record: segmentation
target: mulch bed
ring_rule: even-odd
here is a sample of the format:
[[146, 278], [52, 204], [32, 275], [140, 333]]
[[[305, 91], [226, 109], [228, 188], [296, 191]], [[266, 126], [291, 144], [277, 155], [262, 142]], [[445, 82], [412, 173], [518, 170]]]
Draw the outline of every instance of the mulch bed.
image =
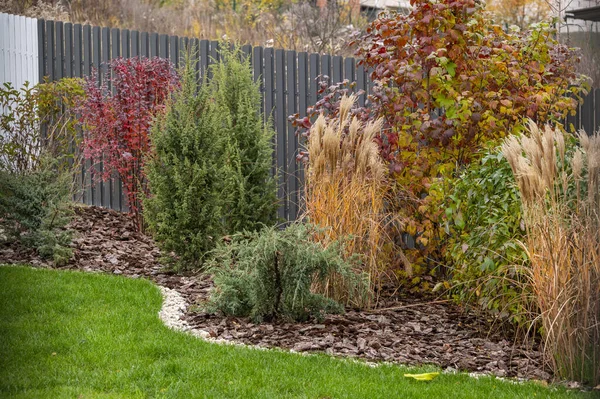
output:
[[[433, 364], [443, 368], [505, 376], [548, 380], [552, 377], [550, 371], [543, 366], [541, 352], [523, 345], [515, 345], [497, 334], [490, 334], [487, 322], [449, 302], [390, 297], [381, 303], [383, 308], [367, 311], [348, 310], [344, 315], [329, 315], [321, 322], [296, 323], [278, 322], [254, 324], [248, 320], [209, 314], [201, 311], [202, 306], [190, 306], [185, 316], [191, 326], [209, 332], [211, 337], [266, 347], [277, 347], [303, 352], [324, 352], [332, 355], [356, 357], [374, 361], [387, 361], [410, 365]], [[176, 290], [185, 297], [189, 305], [200, 305], [208, 299], [212, 285], [210, 276], [200, 274], [181, 275], [165, 272], [159, 262], [160, 252], [151, 238], [135, 231], [133, 222], [125, 215], [114, 211], [96, 207], [78, 206], [71, 226], [76, 232], [74, 243], [74, 259], [63, 268], [125, 275], [134, 278], [145, 277], [159, 284]], [[52, 267], [30, 250], [14, 244], [0, 247], [0, 263], [25, 263], [41, 267]]]

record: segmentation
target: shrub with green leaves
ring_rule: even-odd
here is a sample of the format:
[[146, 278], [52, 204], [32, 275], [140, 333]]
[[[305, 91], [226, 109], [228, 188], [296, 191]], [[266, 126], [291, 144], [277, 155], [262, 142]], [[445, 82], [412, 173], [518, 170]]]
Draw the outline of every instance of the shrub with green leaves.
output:
[[509, 164], [499, 151], [493, 150], [485, 155], [481, 161], [468, 168], [457, 181], [448, 200], [446, 209], [448, 238], [447, 256], [450, 261], [454, 286], [453, 293], [456, 299], [478, 303], [484, 308], [498, 315], [505, 316], [511, 315], [518, 319], [523, 309], [516, 308], [515, 296], [520, 295], [520, 290], [517, 283], [520, 279], [516, 265], [523, 265], [527, 260], [527, 255], [519, 242], [525, 234], [522, 218], [522, 210], [518, 191]]
[[175, 267], [180, 268], [196, 268], [202, 266], [207, 254], [222, 236], [245, 230], [255, 230], [275, 223], [277, 202], [275, 181], [271, 176], [273, 131], [264, 125], [260, 112], [260, 95], [258, 86], [253, 82], [248, 61], [240, 61], [239, 50], [223, 51], [221, 61], [211, 67], [213, 78], [199, 86], [191, 59], [183, 72], [182, 86], [175, 94], [164, 115], [159, 116], [152, 129], [151, 139], [153, 148], [146, 170], [151, 194], [144, 202], [146, 220], [148, 227], [165, 253], [174, 252]]
[[227, 315], [242, 317], [249, 317], [256, 321], [268, 320], [279, 318], [302, 321], [311, 317], [322, 318], [325, 313], [343, 313], [343, 306], [333, 300], [311, 292], [311, 284], [316, 283], [323, 283], [328, 275], [333, 272], [341, 274], [354, 284], [356, 289], [366, 293], [367, 282], [365, 276], [359, 276], [352, 272], [352, 265], [357, 259], [344, 260], [342, 256], [342, 243], [333, 243], [326, 248], [312, 239], [316, 231], [312, 227], [297, 223], [281, 230], [276, 227], [266, 228], [259, 232], [246, 232], [233, 235], [230, 243], [220, 245], [214, 252], [214, 258], [210, 263], [209, 271], [214, 275], [215, 287], [208, 306], [209, 310], [222, 312]]
[[[529, 266], [529, 259], [523, 245], [526, 233], [520, 196], [510, 165], [498, 148], [485, 151], [481, 161], [469, 166], [454, 183], [452, 193], [446, 200], [445, 214], [446, 218], [447, 246], [446, 255], [451, 271], [452, 287], [451, 292], [455, 299], [463, 303], [476, 303], [483, 309], [502, 320], [507, 320], [517, 326], [524, 326], [529, 320], [527, 314], [530, 310], [531, 295], [524, 291], [525, 268]], [[576, 147], [574, 138], [566, 139], [566, 156], [570, 161]], [[569, 187], [569, 191], [575, 192], [575, 187]]]
[[74, 173], [80, 166], [79, 157], [75, 149], [79, 140], [76, 125], [75, 107], [83, 95], [81, 80], [73, 78], [68, 78], [53, 82], [41, 83], [32, 87], [27, 82], [22, 88], [16, 89], [6, 82], [0, 89], [0, 106], [4, 111], [0, 116], [0, 190], [0, 223], [3, 239], [13, 242], [17, 240], [34, 249], [43, 257], [59, 265], [67, 262], [72, 256], [71, 242], [72, 234], [66, 227], [72, 216], [71, 201], [74, 190]]
[[17, 173], [39, 169], [46, 155], [62, 161], [54, 165], [62, 169], [67, 169], [79, 163], [74, 150], [78, 145], [79, 139], [76, 127], [78, 121], [75, 115], [75, 107], [84, 95], [81, 78], [65, 78], [57, 81], [41, 83], [31, 87], [27, 81], [21, 88], [14, 88], [9, 81], [0, 87], [0, 107], [3, 111], [0, 115], [0, 169]]
[[3, 231], [4, 238], [10, 241], [17, 240], [29, 247], [36, 249], [43, 258], [51, 260], [57, 265], [62, 265], [72, 258], [72, 249], [70, 245], [73, 233], [65, 227], [72, 218], [71, 195], [72, 177], [69, 172], [58, 172], [56, 161], [44, 159], [36, 170], [17, 174], [12, 172], [0, 169], [0, 224]]

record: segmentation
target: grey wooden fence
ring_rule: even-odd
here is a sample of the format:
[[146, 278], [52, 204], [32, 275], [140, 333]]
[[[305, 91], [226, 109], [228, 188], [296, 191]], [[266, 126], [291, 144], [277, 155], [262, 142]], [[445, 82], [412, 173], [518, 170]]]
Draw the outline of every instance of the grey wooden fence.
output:
[[[302, 165], [295, 161], [300, 144], [295, 134], [295, 129], [288, 120], [288, 116], [297, 113], [305, 117], [307, 107], [317, 101], [317, 77], [322, 74], [330, 77], [332, 84], [346, 79], [356, 83], [356, 90], [369, 90], [369, 79], [364, 68], [356, 65], [356, 59], [252, 46], [242, 46], [242, 51], [250, 57], [254, 79], [259, 82], [262, 94], [262, 110], [265, 120], [272, 120], [276, 133], [274, 144], [274, 165], [279, 173], [278, 196], [280, 200], [279, 217], [286, 220], [295, 220], [300, 212], [303, 175]], [[133, 31], [51, 21], [38, 20], [39, 60], [40, 80], [44, 77], [55, 80], [65, 77], [88, 77], [93, 67], [105, 71], [107, 62], [116, 57], [155, 56], [170, 59], [176, 67], [182, 64], [182, 50], [194, 46], [198, 51], [197, 67], [200, 77], [206, 73], [210, 64], [219, 58], [219, 42]], [[87, 164], [82, 173], [83, 202], [112, 208], [118, 210], [126, 210], [127, 206], [121, 185], [117, 177], [111, 182], [92, 184]], [[364, 102], [364, 94], [359, 101]]]
[[[252, 46], [242, 46], [242, 51], [250, 57], [254, 79], [259, 82], [262, 94], [262, 110], [265, 120], [272, 119], [276, 132], [274, 147], [274, 165], [279, 172], [278, 196], [280, 200], [279, 217], [288, 220], [295, 220], [300, 213], [303, 176], [302, 166], [295, 160], [300, 144], [287, 117], [295, 113], [305, 116], [307, 107], [315, 104], [318, 98], [318, 86], [316, 78], [320, 75], [329, 75], [332, 84], [346, 79], [356, 83], [356, 90], [363, 90], [368, 94], [371, 83], [367, 73], [362, 66], [356, 66], [356, 59]], [[219, 42], [151, 33], [51, 21], [37, 20], [39, 53], [39, 81], [45, 77], [55, 80], [65, 77], [87, 77], [93, 68], [105, 69], [107, 62], [116, 57], [156, 56], [169, 59], [177, 66], [181, 66], [183, 50], [191, 45], [199, 50], [197, 65], [199, 75], [204, 75], [211, 63], [219, 58]], [[83, 202], [125, 211], [127, 207], [121, 184], [117, 178], [109, 182], [92, 184], [88, 163], [82, 172]], [[566, 125], [572, 125], [577, 129], [583, 128], [588, 132], [596, 131], [600, 125], [600, 89], [592, 90], [578, 110], [577, 115], [567, 118]], [[365, 95], [358, 100], [364, 103]]]

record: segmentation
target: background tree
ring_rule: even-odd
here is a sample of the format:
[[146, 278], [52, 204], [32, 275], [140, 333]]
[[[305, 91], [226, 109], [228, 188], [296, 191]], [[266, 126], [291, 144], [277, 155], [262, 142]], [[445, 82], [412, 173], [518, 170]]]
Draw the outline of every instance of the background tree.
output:
[[493, 15], [495, 22], [507, 26], [515, 25], [522, 29], [526, 29], [530, 24], [549, 20], [552, 15], [552, 10], [550, 5], [547, 0], [492, 0], [487, 3], [487, 8]]

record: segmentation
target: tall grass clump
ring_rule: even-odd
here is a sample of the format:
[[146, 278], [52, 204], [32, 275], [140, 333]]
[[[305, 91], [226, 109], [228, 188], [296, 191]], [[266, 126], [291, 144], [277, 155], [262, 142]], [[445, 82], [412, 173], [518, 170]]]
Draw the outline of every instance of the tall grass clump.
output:
[[527, 232], [524, 244], [530, 259], [527, 277], [537, 308], [547, 360], [558, 377], [576, 380], [596, 385], [600, 382], [600, 154], [600, 135], [587, 136], [584, 131], [578, 134], [580, 146], [570, 157], [565, 150], [565, 138], [560, 130], [547, 126], [541, 128], [531, 121], [529, 127], [530, 136], [517, 137], [512, 136], [505, 141], [501, 151], [509, 162], [518, 185], [523, 206]]
[[336, 300], [360, 306], [369, 306], [385, 274], [385, 265], [388, 258], [386, 245], [390, 242], [386, 233], [386, 218], [385, 205], [387, 168], [379, 154], [378, 147], [374, 140], [380, 132], [382, 125], [381, 119], [364, 124], [351, 115], [350, 111], [357, 98], [353, 95], [341, 99], [339, 118], [327, 120], [321, 114], [312, 127], [307, 145], [310, 156], [307, 168], [306, 189], [306, 210], [309, 221], [323, 229], [317, 238], [326, 244], [348, 236], [346, 247], [347, 254], [363, 254], [363, 261], [358, 272], [369, 275], [369, 296], [356, 295], [341, 275], [333, 273], [315, 289]]

